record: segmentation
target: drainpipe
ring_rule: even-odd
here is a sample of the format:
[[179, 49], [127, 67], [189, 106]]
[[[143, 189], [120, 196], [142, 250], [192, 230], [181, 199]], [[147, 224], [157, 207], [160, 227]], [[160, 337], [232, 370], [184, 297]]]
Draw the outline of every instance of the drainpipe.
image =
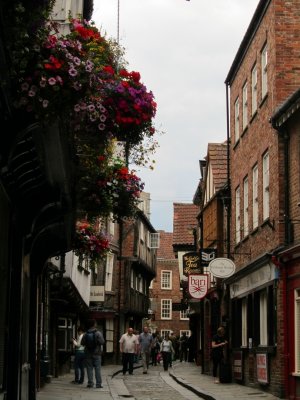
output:
[[230, 208], [231, 200], [231, 196], [230, 169], [230, 131], [229, 110], [229, 104], [228, 81], [226, 84], [226, 112], [227, 134], [227, 187], [228, 195], [225, 203], [227, 208], [227, 229], [226, 227], [227, 233], [227, 247], [226, 245], [227, 258], [230, 258], [230, 245], [231, 235], [230, 231], [231, 221], [231, 206]]

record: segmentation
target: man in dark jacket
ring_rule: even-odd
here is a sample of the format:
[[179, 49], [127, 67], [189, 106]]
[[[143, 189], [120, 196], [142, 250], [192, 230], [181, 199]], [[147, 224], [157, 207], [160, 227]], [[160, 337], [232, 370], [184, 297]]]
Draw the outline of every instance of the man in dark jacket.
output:
[[95, 371], [96, 388], [102, 388], [101, 367], [101, 357], [103, 346], [105, 342], [102, 334], [96, 327], [96, 320], [89, 320], [87, 324], [88, 329], [82, 338], [81, 344], [85, 346], [85, 364], [87, 369], [88, 381], [87, 388], [94, 388], [93, 371]]

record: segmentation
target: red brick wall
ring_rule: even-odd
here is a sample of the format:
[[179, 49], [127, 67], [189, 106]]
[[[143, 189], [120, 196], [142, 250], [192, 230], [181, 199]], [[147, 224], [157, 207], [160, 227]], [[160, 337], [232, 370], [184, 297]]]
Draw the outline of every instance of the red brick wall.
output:
[[[156, 329], [159, 333], [163, 330], [172, 330], [175, 335], [179, 335], [181, 330], [189, 330], [189, 320], [180, 320], [180, 311], [172, 311], [172, 320], [161, 320], [161, 299], [172, 299], [172, 303], [180, 303], [182, 297], [182, 293], [180, 289], [180, 278], [179, 271], [178, 262], [175, 258], [175, 260], [157, 260], [157, 275], [152, 284], [153, 288], [150, 291], [150, 298], [152, 298], [155, 309], [155, 318], [152, 322], [152, 326], [157, 328]], [[168, 270], [172, 271], [172, 290], [161, 289], [161, 270]]]

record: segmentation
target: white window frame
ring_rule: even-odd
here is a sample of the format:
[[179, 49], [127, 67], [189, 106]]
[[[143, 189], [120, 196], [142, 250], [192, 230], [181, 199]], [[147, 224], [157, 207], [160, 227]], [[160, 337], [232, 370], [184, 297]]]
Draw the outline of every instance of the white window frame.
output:
[[172, 290], [172, 271], [168, 270], [161, 270], [161, 289], [164, 290]]
[[263, 220], [265, 220], [269, 218], [270, 214], [270, 204], [269, 183], [269, 179], [270, 175], [269, 170], [269, 154], [268, 152], [264, 154], [263, 159]]
[[180, 330], [180, 337], [184, 334], [182, 333], [186, 333], [186, 337], [190, 337], [191, 331], [189, 330]]
[[188, 314], [189, 310], [187, 309], [185, 310], [181, 310], [180, 313], [180, 320], [189, 320]]
[[243, 129], [244, 131], [248, 124], [248, 84], [246, 81], [245, 83], [242, 90], [242, 115]]
[[109, 218], [108, 223], [109, 227], [108, 228], [109, 234], [112, 236], [114, 236], [115, 232], [115, 222], [113, 220], [112, 213]]
[[240, 187], [239, 185], [236, 189], [235, 194], [235, 226], [236, 236], [235, 234], [236, 243], [239, 243], [241, 239], [241, 234], [240, 215]]
[[261, 55], [261, 93], [262, 99], [265, 97], [268, 91], [268, 79], [267, 75], [268, 57], [268, 50], [267, 45], [266, 43], [262, 50]]
[[253, 167], [252, 172], [252, 219], [252, 223], [253, 229], [257, 228], [258, 226], [258, 221], [259, 217], [258, 210], [258, 166], [257, 164]]
[[248, 177], [246, 177], [244, 178], [243, 187], [243, 235], [244, 237], [248, 236], [249, 232], [249, 188]]
[[140, 229], [139, 236], [140, 240], [144, 243], [145, 239], [145, 229], [144, 225], [142, 221], [140, 221]]
[[150, 233], [150, 232], [148, 233], [149, 237], [149, 248], [154, 249], [158, 249], [160, 246], [160, 233]]
[[295, 289], [295, 296], [294, 305], [295, 319], [294, 317], [295, 323], [294, 329], [295, 333], [295, 349], [294, 347], [295, 355], [294, 353], [295, 359], [295, 372], [296, 374], [300, 374], [300, 288], [296, 288], [298, 289]]
[[235, 142], [236, 144], [239, 140], [240, 135], [239, 120], [239, 98], [237, 98], [234, 104], [234, 128], [235, 138]]
[[170, 335], [171, 330], [169, 329], [170, 330], [166, 329], [162, 329], [161, 332], [161, 337], [164, 338], [166, 334]]
[[112, 291], [112, 284], [114, 260], [114, 254], [112, 253], [108, 253], [106, 259], [105, 279], [105, 291]]
[[268, 305], [268, 299], [267, 292], [268, 291], [264, 290], [260, 293], [260, 345], [263, 346], [267, 346], [268, 344], [268, 333], [267, 329], [268, 325], [267, 326], [268, 316], [268, 311], [267, 313]]
[[242, 346], [247, 348], [248, 344], [247, 325], [247, 298], [243, 298], [242, 301]]
[[252, 107], [251, 112], [252, 116], [254, 115], [257, 110], [257, 65], [255, 64], [251, 72], [251, 103]]
[[161, 319], [164, 320], [171, 320], [172, 318], [172, 299], [161, 299]]
[[105, 336], [105, 343], [106, 351], [107, 353], [111, 353], [113, 352], [114, 336], [114, 320], [112, 319], [106, 319], [105, 322], [105, 331], [106, 329]]

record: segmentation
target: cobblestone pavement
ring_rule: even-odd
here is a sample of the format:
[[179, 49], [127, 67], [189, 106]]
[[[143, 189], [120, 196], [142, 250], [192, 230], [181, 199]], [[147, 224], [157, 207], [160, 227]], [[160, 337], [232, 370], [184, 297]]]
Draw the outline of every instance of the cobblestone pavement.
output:
[[100, 400], [118, 400], [126, 398], [134, 400], [195, 400], [201, 398], [208, 400], [230, 400], [237, 398], [240, 400], [249, 400], [249, 398], [255, 400], [278, 400], [279, 398], [265, 392], [261, 388], [247, 387], [236, 383], [224, 384], [215, 384], [213, 378], [207, 375], [201, 374], [201, 368], [192, 363], [186, 363], [174, 362], [172, 368], [165, 372], [161, 365], [149, 367], [148, 374], [142, 374], [141, 364], [135, 367], [133, 375], [127, 375], [123, 376], [120, 365], [106, 365], [102, 367], [102, 371], [103, 389], [90, 389], [86, 388], [86, 384], [82, 385], [75, 385], [70, 382], [74, 379], [74, 374], [70, 374], [57, 378], [53, 378], [51, 383], [48, 384], [37, 393], [37, 400]]

